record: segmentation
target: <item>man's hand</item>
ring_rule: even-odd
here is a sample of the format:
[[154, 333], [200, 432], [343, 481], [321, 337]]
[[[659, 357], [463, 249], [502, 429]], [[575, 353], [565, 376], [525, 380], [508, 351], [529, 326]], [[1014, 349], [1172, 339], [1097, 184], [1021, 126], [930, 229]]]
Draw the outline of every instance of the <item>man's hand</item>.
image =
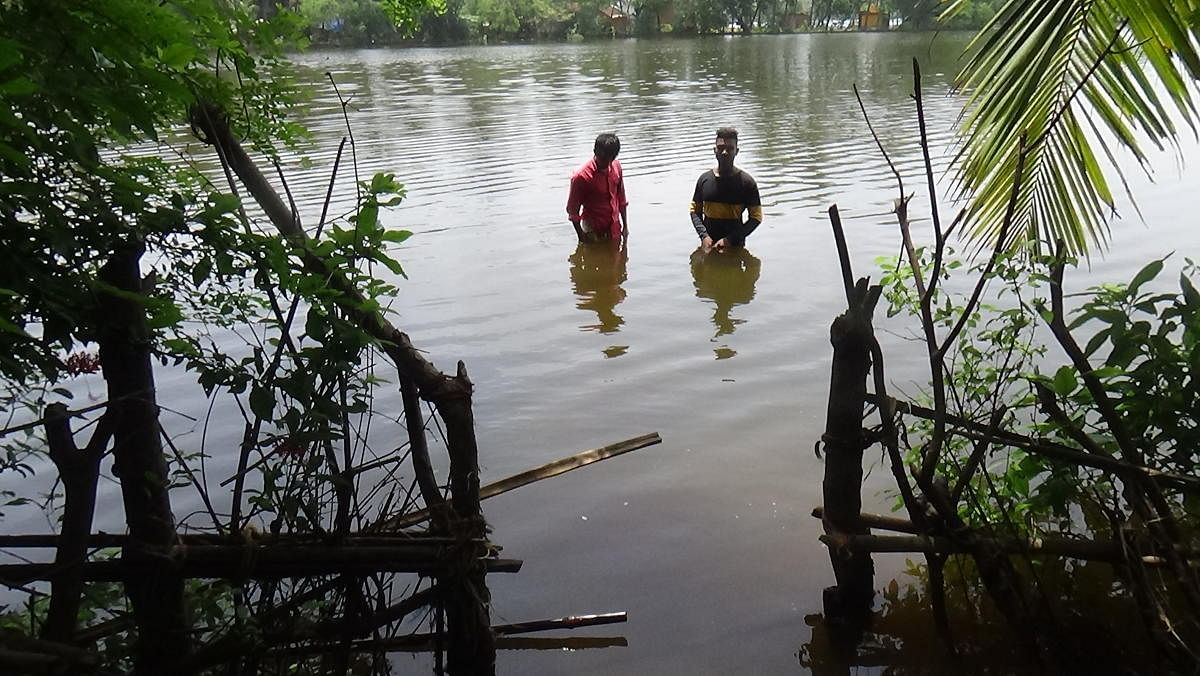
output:
[[705, 235], [702, 239], [701, 243], [704, 250], [707, 251], [713, 247], [714, 243], [710, 236]]
[[584, 232], [582, 228], [579, 220], [571, 219], [570, 221], [575, 230], [580, 241], [585, 241]]
[[724, 251], [731, 247], [731, 246], [727, 238], [722, 238], [715, 243], [715, 248], [719, 251]]

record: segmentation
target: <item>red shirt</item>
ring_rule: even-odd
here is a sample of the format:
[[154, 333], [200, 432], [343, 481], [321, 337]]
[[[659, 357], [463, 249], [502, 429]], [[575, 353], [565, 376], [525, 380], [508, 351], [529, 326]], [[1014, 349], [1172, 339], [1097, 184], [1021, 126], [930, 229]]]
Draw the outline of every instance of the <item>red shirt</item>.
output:
[[571, 176], [570, 191], [566, 208], [570, 221], [577, 222], [581, 219], [580, 210], [582, 206], [582, 218], [590, 223], [594, 231], [600, 233], [607, 232], [613, 237], [619, 237], [621, 232], [620, 210], [628, 205], [625, 193], [622, 170], [619, 161], [614, 159], [605, 171], [598, 171], [595, 157], [593, 157]]

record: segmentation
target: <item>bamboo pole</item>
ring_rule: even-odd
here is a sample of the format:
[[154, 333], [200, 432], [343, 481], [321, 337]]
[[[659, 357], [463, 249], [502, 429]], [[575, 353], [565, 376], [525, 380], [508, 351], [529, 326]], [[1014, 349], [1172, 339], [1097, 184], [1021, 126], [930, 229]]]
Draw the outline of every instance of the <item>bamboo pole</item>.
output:
[[[860, 512], [858, 522], [864, 528], [874, 528], [883, 530], [916, 534], [921, 534], [921, 530], [912, 521], [895, 517]], [[811, 515], [815, 518], [824, 519], [824, 507], [818, 506], [813, 509]]]
[[613, 612], [615, 613], [593, 614], [532, 621], [502, 625], [492, 627], [493, 633], [498, 636], [505, 636], [559, 629], [574, 629], [593, 626], [597, 626], [627, 622], [627, 612]]
[[[324, 546], [346, 545], [363, 546], [389, 546], [400, 547], [437, 544], [443, 545], [462, 544], [463, 539], [450, 536], [430, 535], [420, 532], [396, 532], [383, 531], [366, 535], [353, 534], [334, 540], [313, 533], [266, 535], [248, 540], [240, 535], [196, 534], [181, 534], [178, 538], [178, 544], [189, 546], [214, 545], [242, 546], [246, 545], [292, 547], [301, 545]], [[57, 548], [63, 540], [62, 536], [55, 534], [19, 534], [15, 535], [0, 535], [0, 548], [9, 549], [36, 548]], [[96, 533], [88, 536], [85, 542], [88, 549], [118, 548], [137, 543], [127, 535], [119, 534]], [[490, 541], [480, 538], [465, 540], [475, 545], [485, 545]]]
[[[651, 433], [606, 446], [581, 452], [517, 474], [487, 485], [480, 489], [480, 500], [485, 499], [604, 460], [637, 450], [661, 443], [662, 439], [658, 433]], [[372, 531], [379, 530], [383, 532], [387, 530], [403, 528], [415, 525], [429, 519], [431, 513], [427, 508], [387, 519], [372, 527]]]
[[[566, 651], [628, 647], [628, 640], [623, 637], [549, 637], [499, 636], [494, 639], [495, 650], [523, 650]], [[355, 653], [413, 653], [432, 652], [438, 650], [436, 638], [429, 633], [383, 639], [357, 641], [350, 644], [349, 649]], [[292, 646], [270, 650], [267, 657], [295, 657], [318, 654], [342, 646], [322, 645]]]
[[[272, 547], [211, 545], [173, 548], [163, 560], [169, 561], [180, 576], [186, 578], [272, 579], [342, 574], [349, 575], [386, 572], [432, 574], [444, 573], [460, 556], [459, 547], [434, 546], [392, 547], [340, 547], [302, 546], [282, 548]], [[133, 556], [128, 560], [89, 561], [74, 567], [59, 567], [49, 563], [0, 565], [0, 580], [10, 583], [26, 583], [38, 580], [54, 580], [76, 572], [86, 581], [123, 581], [145, 575], [148, 565], [144, 556]], [[488, 572], [517, 572], [521, 566], [520, 560], [486, 558], [477, 560]]]
[[[490, 631], [494, 635], [497, 649], [507, 644], [511, 649], [552, 649], [540, 646], [561, 645], [565, 638], [548, 638], [531, 642], [529, 638], [515, 639], [514, 635], [555, 630], [569, 630], [627, 622], [627, 612], [616, 612], [549, 619], [493, 626]], [[421, 652], [435, 649], [436, 635], [427, 633], [420, 633], [386, 639], [358, 641], [351, 644], [352, 652]], [[268, 654], [275, 656], [319, 653], [337, 648], [342, 644], [326, 643], [317, 643], [291, 647], [272, 649]], [[592, 645], [587, 647], [605, 647], [613, 645], [625, 645], [624, 639], [599, 638], [594, 640], [604, 641], [604, 645]]]

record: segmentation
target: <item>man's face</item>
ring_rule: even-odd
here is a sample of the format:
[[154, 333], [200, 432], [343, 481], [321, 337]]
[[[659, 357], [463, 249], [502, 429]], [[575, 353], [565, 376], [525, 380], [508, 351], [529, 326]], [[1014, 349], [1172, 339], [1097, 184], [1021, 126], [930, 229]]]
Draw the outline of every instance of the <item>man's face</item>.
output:
[[734, 158], [738, 151], [736, 140], [721, 138], [717, 138], [714, 147], [714, 151], [719, 167], [732, 167]]
[[609, 153], [602, 151], [595, 154], [596, 163], [597, 169], [602, 171], [607, 169], [616, 158], [616, 153]]

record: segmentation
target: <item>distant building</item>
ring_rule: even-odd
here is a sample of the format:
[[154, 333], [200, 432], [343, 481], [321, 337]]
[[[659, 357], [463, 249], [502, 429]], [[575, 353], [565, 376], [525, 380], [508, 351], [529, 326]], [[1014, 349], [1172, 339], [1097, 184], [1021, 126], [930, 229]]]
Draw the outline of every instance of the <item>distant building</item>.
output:
[[881, 9], [878, 3], [868, 3], [865, 9], [861, 10], [858, 17], [858, 29], [862, 31], [884, 31], [889, 29], [890, 21], [889, 14]]
[[614, 6], [610, 5], [599, 10], [603, 21], [607, 22], [609, 27], [615, 36], [625, 36], [630, 34], [632, 26], [631, 18], [626, 14]]

